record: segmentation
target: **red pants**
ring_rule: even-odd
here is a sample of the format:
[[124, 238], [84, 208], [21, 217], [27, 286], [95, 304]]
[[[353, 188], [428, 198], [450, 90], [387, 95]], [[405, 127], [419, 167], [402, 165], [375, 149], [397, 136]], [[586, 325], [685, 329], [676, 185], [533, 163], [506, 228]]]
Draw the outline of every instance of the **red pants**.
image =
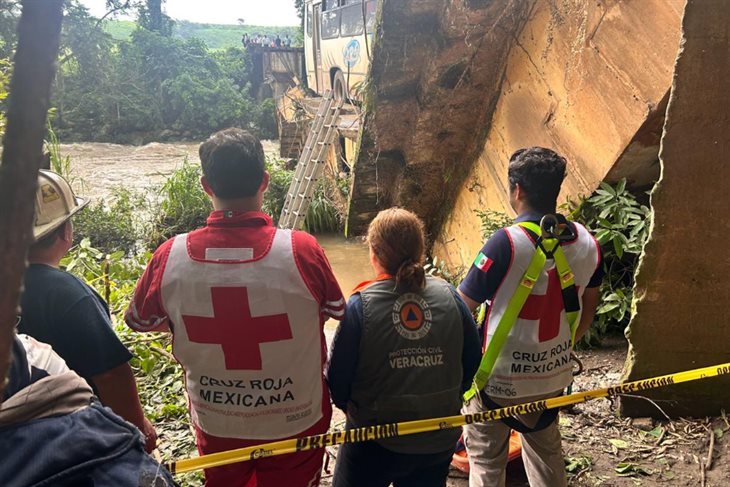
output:
[[[319, 449], [296, 453], [247, 461], [205, 470], [206, 487], [317, 487], [319, 484], [325, 449]], [[208, 435], [196, 428], [196, 441], [201, 455], [251, 446], [286, 439], [270, 440], [251, 440], [216, 437]], [[323, 413], [323, 418], [307, 430], [294, 436], [299, 437], [326, 433], [329, 428], [332, 410], [328, 407]]]

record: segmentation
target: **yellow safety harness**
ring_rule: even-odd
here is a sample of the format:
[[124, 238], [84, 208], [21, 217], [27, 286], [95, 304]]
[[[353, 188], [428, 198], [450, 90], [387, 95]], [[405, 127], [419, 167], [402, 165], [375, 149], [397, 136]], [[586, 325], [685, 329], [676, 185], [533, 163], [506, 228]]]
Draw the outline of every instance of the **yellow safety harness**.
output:
[[555, 215], [546, 215], [542, 220], [540, 225], [530, 222], [522, 222], [517, 224], [531, 231], [538, 236], [535, 250], [529, 265], [497, 326], [494, 334], [488, 342], [479, 367], [474, 377], [471, 388], [464, 393], [464, 400], [468, 401], [486, 386], [509, 334], [543, 270], [548, 259], [553, 259], [559, 277], [566, 315], [571, 331], [571, 347], [574, 344], [580, 305], [574, 280], [574, 276], [559, 242], [576, 238], [571, 230], [566, 235], [563, 231], [570, 228], [566, 225], [559, 225]]

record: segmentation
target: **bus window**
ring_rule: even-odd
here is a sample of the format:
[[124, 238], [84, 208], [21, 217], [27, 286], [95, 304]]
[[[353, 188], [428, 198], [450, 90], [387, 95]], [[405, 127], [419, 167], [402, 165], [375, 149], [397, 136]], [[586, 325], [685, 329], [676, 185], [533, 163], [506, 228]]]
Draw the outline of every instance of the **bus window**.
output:
[[306, 17], [306, 31], [307, 37], [312, 37], [312, 7], [310, 4], [307, 8]]
[[350, 5], [341, 9], [341, 35], [344, 37], [362, 35], [364, 30], [363, 14], [362, 9], [362, 3]]
[[330, 39], [339, 37], [340, 23], [340, 16], [341, 10], [338, 9], [322, 12], [321, 30], [322, 29], [321, 35], [322, 39]]
[[366, 3], [366, 30], [368, 33], [372, 33], [374, 29], [375, 24], [376, 10], [377, 5], [376, 0], [368, 0]]

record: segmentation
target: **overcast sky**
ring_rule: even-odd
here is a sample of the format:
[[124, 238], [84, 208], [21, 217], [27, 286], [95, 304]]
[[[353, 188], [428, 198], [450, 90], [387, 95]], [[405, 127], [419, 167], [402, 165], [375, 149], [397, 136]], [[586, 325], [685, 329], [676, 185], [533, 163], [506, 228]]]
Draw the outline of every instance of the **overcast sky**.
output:
[[[246, 24], [268, 26], [294, 26], [300, 24], [294, 4], [294, 0], [166, 0], [163, 7], [164, 11], [172, 18], [201, 23], [230, 24], [237, 24], [239, 18], [243, 18]], [[105, 0], [80, 0], [90, 11], [93, 15], [98, 17], [106, 13]]]

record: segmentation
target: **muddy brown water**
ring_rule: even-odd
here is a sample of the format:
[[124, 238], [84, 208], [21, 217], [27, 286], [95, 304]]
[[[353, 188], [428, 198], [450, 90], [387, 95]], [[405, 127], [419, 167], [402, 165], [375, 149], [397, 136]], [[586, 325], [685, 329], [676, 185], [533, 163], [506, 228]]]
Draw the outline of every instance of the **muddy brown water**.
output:
[[[61, 144], [61, 156], [71, 156], [72, 174], [79, 179], [74, 183], [75, 189], [78, 193], [97, 201], [109, 199], [115, 187], [120, 186], [153, 194], [157, 192], [164, 181], [187, 158], [190, 163], [199, 164], [198, 149], [200, 142], [182, 142], [178, 143], [152, 143], [142, 146], [135, 146], [101, 143]], [[370, 266], [367, 246], [359, 239], [346, 240], [342, 235], [330, 234], [317, 236], [320, 245], [324, 248], [344, 295], [347, 299], [357, 284], [374, 276]], [[278, 141], [262, 141], [266, 155], [277, 157], [279, 148]], [[337, 323], [331, 319], [327, 324], [327, 335], [330, 340]]]

